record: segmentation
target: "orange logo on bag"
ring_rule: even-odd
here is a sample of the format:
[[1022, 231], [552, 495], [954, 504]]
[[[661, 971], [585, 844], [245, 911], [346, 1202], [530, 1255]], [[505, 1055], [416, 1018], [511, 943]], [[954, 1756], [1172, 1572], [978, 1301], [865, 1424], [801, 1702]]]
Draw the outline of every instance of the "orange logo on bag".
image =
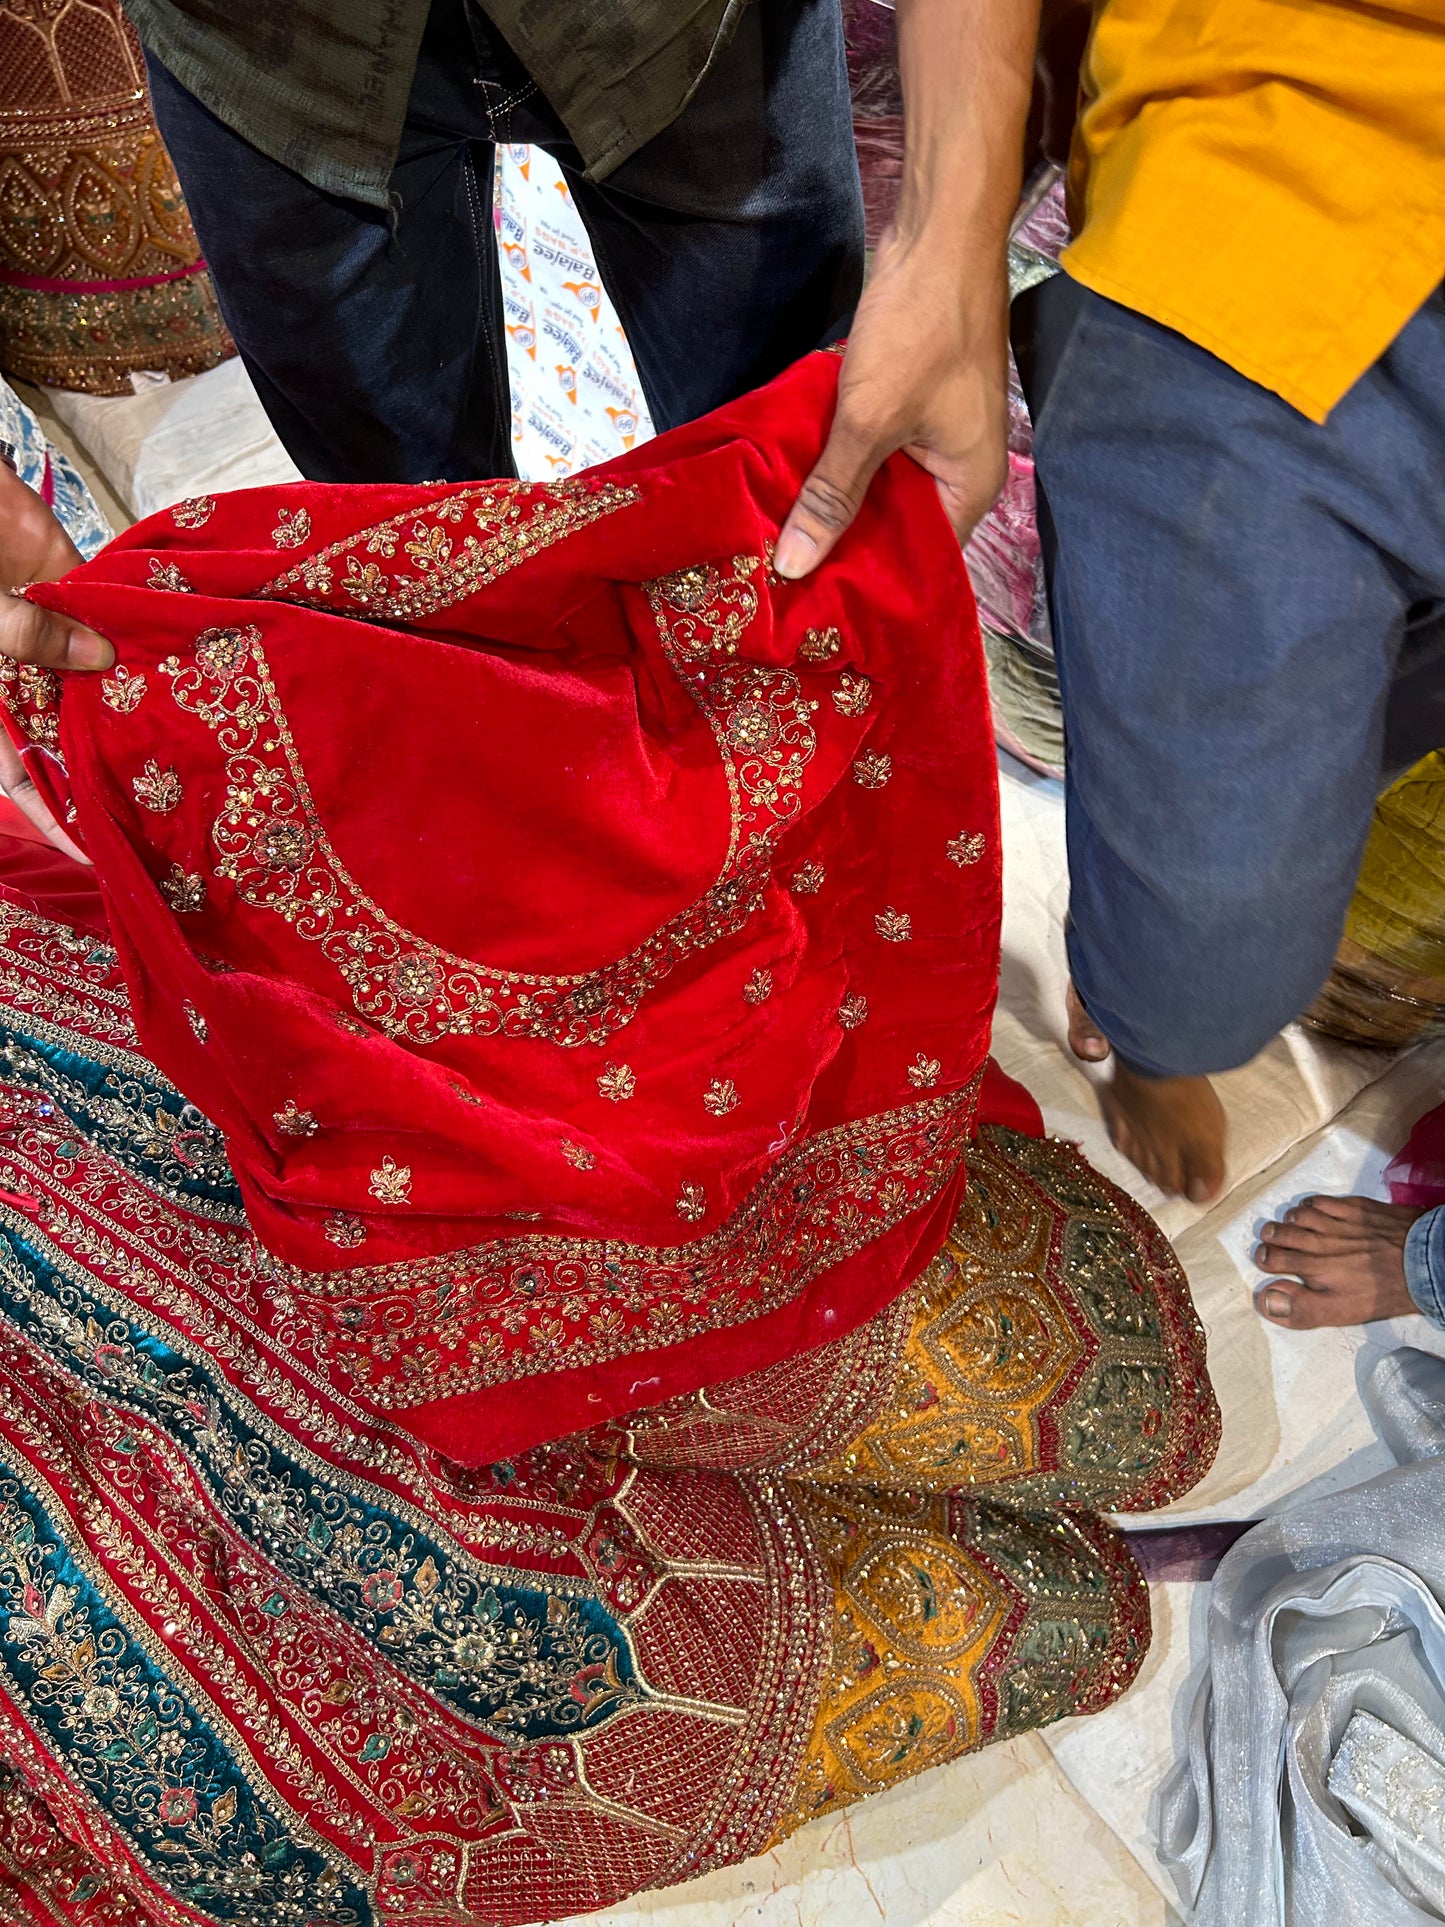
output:
[[532, 278], [525, 245], [519, 243], [503, 241], [503, 249], [509, 266], [529, 282]]
[[565, 290], [574, 295], [579, 304], [590, 311], [594, 323], [598, 320], [602, 297], [602, 291], [599, 284], [589, 281], [569, 281], [562, 284]]
[[565, 364], [557, 364], [556, 371], [560, 386], [571, 402], [575, 405], [577, 401], [577, 379], [575, 367]]
[[636, 413], [628, 409], [621, 409], [607, 406], [605, 412], [612, 422], [614, 428], [622, 440], [625, 449], [629, 449], [634, 445], [638, 424]]
[[527, 323], [507, 324], [507, 332], [520, 349], [524, 349], [531, 359], [536, 360], [536, 338], [534, 329]]

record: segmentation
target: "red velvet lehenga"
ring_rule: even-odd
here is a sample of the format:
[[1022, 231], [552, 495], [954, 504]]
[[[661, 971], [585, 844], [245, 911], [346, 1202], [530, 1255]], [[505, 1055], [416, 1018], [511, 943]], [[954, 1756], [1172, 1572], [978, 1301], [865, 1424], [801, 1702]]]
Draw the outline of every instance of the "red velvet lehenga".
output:
[[0, 1915], [47, 1922], [498, 1923], [553, 1919], [756, 1852], [808, 1818], [991, 1739], [1108, 1703], [1133, 1677], [1149, 1634], [1143, 1580], [1101, 1511], [1148, 1507], [1186, 1488], [1209, 1463], [1218, 1423], [1184, 1279], [1153, 1224], [1042, 1127], [1027, 1096], [985, 1066], [1000, 918], [997, 808], [982, 661], [966, 578], [928, 478], [896, 458], [833, 563], [801, 586], [773, 577], [769, 543], [823, 435], [838, 364], [818, 355], [760, 395], [560, 487], [286, 488], [180, 504], [38, 596], [115, 640], [113, 671], [65, 681], [11, 666], [0, 686], [8, 728], [97, 866], [91, 877], [9, 824], [0, 847], [0, 1741]]

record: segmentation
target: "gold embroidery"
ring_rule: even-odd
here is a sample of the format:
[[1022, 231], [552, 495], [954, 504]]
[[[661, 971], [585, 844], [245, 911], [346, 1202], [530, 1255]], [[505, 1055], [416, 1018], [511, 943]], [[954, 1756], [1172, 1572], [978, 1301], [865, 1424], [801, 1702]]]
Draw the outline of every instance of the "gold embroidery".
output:
[[381, 1165], [370, 1172], [369, 1190], [373, 1197], [386, 1204], [403, 1204], [411, 1202], [412, 1173], [409, 1166], [399, 1165], [389, 1153], [383, 1159]]
[[906, 1071], [910, 1084], [919, 1089], [930, 1089], [935, 1086], [941, 1074], [942, 1066], [940, 1060], [928, 1057], [921, 1051]]
[[874, 922], [879, 935], [889, 942], [904, 942], [912, 939], [911, 917], [909, 913], [898, 911], [889, 907], [875, 915]]
[[203, 1044], [207, 1042], [209, 1033], [208, 1020], [187, 1000], [182, 1006], [189, 1026], [197, 1040]]
[[367, 1234], [365, 1225], [352, 1214], [338, 1211], [329, 1215], [325, 1223], [324, 1234], [329, 1242], [344, 1250], [354, 1250], [363, 1243]]
[[855, 781], [862, 787], [868, 789], [878, 789], [886, 785], [892, 775], [892, 759], [890, 755], [866, 752], [854, 761], [853, 768]]
[[595, 1154], [585, 1147], [569, 1139], [564, 1138], [560, 1142], [560, 1149], [564, 1158], [579, 1171], [590, 1171], [595, 1167], [596, 1161]]
[[742, 994], [745, 1001], [754, 1006], [761, 1004], [771, 996], [774, 985], [772, 972], [764, 967], [756, 967], [750, 974], [743, 987]]
[[987, 845], [985, 836], [981, 833], [971, 834], [964, 832], [947, 844], [947, 853], [950, 861], [961, 867], [969, 866], [979, 861], [985, 852]]
[[626, 1101], [634, 1095], [636, 1088], [636, 1077], [631, 1067], [625, 1064], [616, 1064], [609, 1061], [597, 1079], [597, 1086], [601, 1096], [615, 1102]]
[[291, 511], [283, 507], [278, 509], [278, 519], [271, 538], [275, 546], [287, 548], [300, 546], [309, 538], [311, 531], [311, 518], [305, 506]]
[[177, 862], [159, 883], [159, 890], [172, 911], [181, 914], [193, 914], [201, 911], [205, 906], [207, 891], [205, 879], [200, 872], [188, 872]]
[[685, 1222], [694, 1223], [701, 1221], [706, 1215], [706, 1195], [703, 1186], [691, 1181], [685, 1181], [680, 1185], [676, 1206], [677, 1213]]
[[[655, 604], [663, 603], [680, 619], [670, 622], [671, 641], [680, 655], [692, 661], [709, 655], [736, 656], [739, 641], [758, 609], [758, 595], [750, 579], [760, 565], [758, 556], [738, 556], [733, 559], [733, 579], [726, 582], [717, 569], [709, 564], [683, 570], [645, 585]], [[735, 745], [745, 749], [760, 746], [743, 741]]]
[[29, 739], [52, 750], [59, 749], [59, 680], [55, 673], [30, 664], [19, 664], [9, 658], [0, 658], [0, 699]]
[[147, 692], [147, 676], [142, 672], [129, 672], [124, 665], [117, 665], [112, 676], [103, 679], [101, 685], [102, 700], [113, 710], [122, 714], [130, 714], [135, 710]]
[[862, 716], [870, 706], [873, 692], [871, 682], [864, 676], [853, 676], [845, 674], [830, 693], [832, 702], [840, 714], [852, 718]]
[[175, 563], [163, 564], [158, 557], [152, 557], [149, 571], [148, 586], [158, 590], [181, 593], [192, 593], [192, 586]]
[[172, 768], [162, 769], [155, 759], [148, 759], [141, 775], [133, 779], [132, 788], [137, 801], [144, 807], [158, 814], [168, 814], [177, 807], [182, 797], [182, 786], [177, 772]]
[[789, 887], [795, 895], [814, 895], [821, 889], [826, 877], [826, 872], [822, 863], [810, 862], [800, 867], [792, 876]]
[[[546, 488], [514, 482], [488, 483], [470, 488], [345, 537], [264, 586], [259, 593], [268, 598], [303, 601], [333, 595], [333, 564], [346, 559], [341, 591], [364, 607], [368, 618], [408, 625], [452, 606], [575, 531], [640, 499], [639, 491], [630, 485], [577, 482]], [[394, 554], [381, 537], [398, 536], [405, 526], [425, 560], [415, 573], [385, 573], [374, 564], [362, 563], [355, 552], [364, 546], [373, 553]], [[471, 505], [481, 534], [469, 534], [449, 546], [444, 561], [426, 519], [456, 520], [456, 504]]]
[[172, 517], [177, 526], [187, 529], [199, 528], [209, 521], [216, 507], [215, 499], [208, 495], [202, 495], [180, 502], [172, 507]]
[[838, 629], [831, 626], [822, 630], [809, 629], [799, 647], [799, 655], [807, 662], [824, 662], [834, 658], [841, 652], [842, 638]]
[[736, 1109], [741, 1100], [736, 1083], [730, 1079], [713, 1078], [702, 1099], [704, 1108], [711, 1116], [722, 1117]]
[[846, 1031], [859, 1027], [868, 1018], [868, 1005], [866, 997], [856, 992], [846, 997], [838, 1010], [838, 1021]]
[[[247, 901], [276, 911], [304, 940], [317, 942], [351, 988], [357, 1008], [387, 1034], [426, 1044], [450, 1033], [543, 1038], [565, 1045], [602, 1041], [630, 1020], [649, 990], [683, 958], [740, 929], [764, 899], [773, 838], [800, 813], [803, 773], [817, 748], [808, 704], [791, 672], [726, 661], [685, 676], [662, 596], [652, 596], [663, 652], [706, 717], [722, 752], [732, 807], [729, 843], [716, 883], [623, 958], [580, 976], [552, 976], [495, 970], [431, 945], [387, 916], [341, 864], [321, 821], [256, 627], [206, 630], [197, 640], [197, 668], [187, 670], [174, 656], [161, 663], [178, 705], [217, 731], [227, 755], [228, 793], [212, 831], [222, 858], [217, 866]], [[730, 731], [751, 741], [769, 740], [766, 752], [743, 753], [730, 740]]]
[[273, 1120], [279, 1132], [285, 1136], [303, 1138], [315, 1135], [320, 1127], [312, 1111], [299, 1108], [294, 1098], [289, 1098], [281, 1110], [273, 1113]]

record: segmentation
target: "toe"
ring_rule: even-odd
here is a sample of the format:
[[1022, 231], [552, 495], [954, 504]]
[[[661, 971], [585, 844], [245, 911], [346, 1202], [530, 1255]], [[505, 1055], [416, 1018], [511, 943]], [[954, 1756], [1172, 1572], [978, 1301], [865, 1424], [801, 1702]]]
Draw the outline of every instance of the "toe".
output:
[[1103, 1062], [1111, 1055], [1111, 1046], [1089, 1016], [1072, 982], [1069, 983], [1066, 1000], [1070, 1048], [1077, 1057], [1086, 1062]]
[[1255, 1305], [1258, 1312], [1271, 1323], [1292, 1327], [1299, 1326], [1298, 1301], [1304, 1295], [1299, 1287], [1293, 1287], [1276, 1280], [1262, 1287], [1255, 1295]]

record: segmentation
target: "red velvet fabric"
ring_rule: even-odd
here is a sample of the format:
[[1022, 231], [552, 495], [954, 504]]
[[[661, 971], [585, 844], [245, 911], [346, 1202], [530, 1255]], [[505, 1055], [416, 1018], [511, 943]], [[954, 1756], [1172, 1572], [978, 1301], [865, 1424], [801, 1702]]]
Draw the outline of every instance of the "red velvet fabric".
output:
[[[254, 1231], [271, 1258], [276, 1316], [313, 1321], [350, 1369], [359, 1398], [455, 1457], [477, 1463], [837, 1337], [886, 1305], [938, 1246], [957, 1200], [995, 994], [1000, 900], [996, 781], [981, 650], [966, 572], [929, 478], [903, 456], [890, 461], [832, 562], [804, 584], [781, 584], [768, 567], [772, 539], [829, 425], [838, 361], [820, 354], [759, 393], [570, 484], [361, 489], [302, 484], [190, 503], [140, 524], [63, 582], [31, 593], [111, 637], [121, 668], [101, 679], [13, 675], [1, 685], [8, 727], [90, 854], [147, 1053], [224, 1131]], [[995, 1084], [996, 1115], [1037, 1127], [1030, 1099]]]

